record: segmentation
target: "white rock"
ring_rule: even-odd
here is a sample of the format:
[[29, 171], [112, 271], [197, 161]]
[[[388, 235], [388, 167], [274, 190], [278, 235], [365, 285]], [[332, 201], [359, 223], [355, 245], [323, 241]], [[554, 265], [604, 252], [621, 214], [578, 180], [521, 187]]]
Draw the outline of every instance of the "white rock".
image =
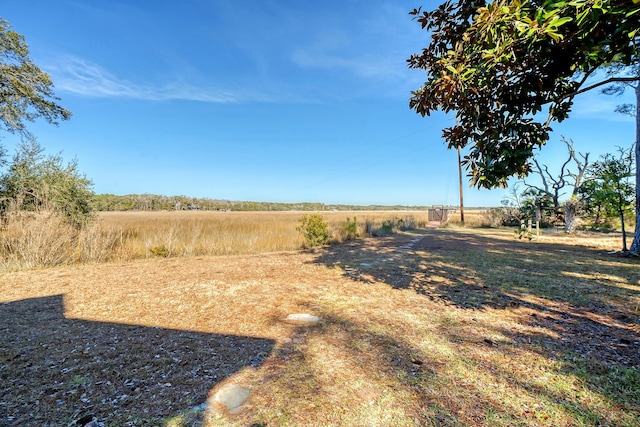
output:
[[295, 314], [290, 314], [286, 317], [285, 321], [295, 322], [316, 323], [320, 321], [320, 317], [319, 317], [304, 313], [299, 313]]
[[219, 389], [212, 398], [213, 402], [222, 405], [230, 414], [238, 414], [244, 411], [246, 408], [243, 404], [251, 394], [251, 390], [234, 384], [226, 384]]

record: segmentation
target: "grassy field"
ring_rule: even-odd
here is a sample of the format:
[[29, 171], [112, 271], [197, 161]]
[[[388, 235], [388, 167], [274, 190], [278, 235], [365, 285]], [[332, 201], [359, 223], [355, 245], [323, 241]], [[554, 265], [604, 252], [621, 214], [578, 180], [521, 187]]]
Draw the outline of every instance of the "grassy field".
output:
[[[46, 212], [11, 217], [0, 234], [0, 271], [43, 266], [114, 261], [125, 261], [158, 257], [249, 254], [302, 249], [304, 242], [301, 233], [297, 229], [303, 216], [310, 212], [222, 212], [200, 211], [134, 211], [130, 212], [100, 212], [97, 221], [80, 231], [60, 222], [59, 218]], [[344, 225], [348, 218], [352, 223], [355, 216], [359, 235], [365, 235], [367, 223], [371, 228], [378, 228], [386, 221], [422, 227], [427, 223], [427, 211], [407, 212], [403, 211], [385, 212], [322, 212], [322, 216], [328, 221], [332, 242], [344, 241]]]
[[[611, 236], [546, 234], [532, 241], [515, 240], [513, 230], [451, 228], [400, 233], [382, 238], [362, 239], [313, 250], [259, 254], [162, 258], [11, 272], [0, 275], [0, 382], [0, 426], [28, 425], [49, 426], [70, 425], [94, 417], [108, 426], [416, 426], [640, 426], [640, 271], [637, 260], [606, 254], [619, 245]], [[201, 405], [224, 384], [236, 384], [251, 390], [246, 412], [230, 416], [212, 402]], [[284, 320], [291, 313], [307, 313], [322, 317], [316, 325], [293, 324]]]
[[[163, 247], [167, 249], [169, 256], [182, 255], [227, 255], [259, 253], [300, 249], [303, 244], [302, 236], [296, 229], [302, 217], [311, 213], [305, 212], [244, 212], [164, 211], [160, 212], [105, 212], [100, 214], [100, 227], [112, 235], [125, 235], [121, 251], [132, 259], [153, 256], [154, 248]], [[329, 226], [333, 241], [341, 241], [341, 226], [349, 219], [356, 217], [359, 234], [364, 236], [366, 223], [370, 222], [375, 227], [379, 227], [383, 221], [412, 218], [418, 226], [424, 226], [427, 221], [427, 213], [423, 211], [409, 212], [336, 212], [321, 212]]]

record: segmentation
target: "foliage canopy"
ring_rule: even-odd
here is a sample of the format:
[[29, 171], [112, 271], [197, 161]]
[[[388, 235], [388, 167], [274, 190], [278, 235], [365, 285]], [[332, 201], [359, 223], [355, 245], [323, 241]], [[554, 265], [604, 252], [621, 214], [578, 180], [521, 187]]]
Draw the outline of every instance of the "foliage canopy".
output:
[[[420, 52], [408, 58], [408, 67], [426, 71], [426, 83], [411, 94], [410, 107], [423, 116], [437, 110], [456, 113], [456, 125], [443, 129], [443, 135], [449, 147], [470, 147], [464, 162], [471, 171], [471, 185], [485, 188], [504, 187], [511, 176], [525, 177], [531, 170], [530, 160], [535, 150], [548, 141], [551, 122], [560, 122], [568, 117], [574, 97], [578, 94], [613, 82], [636, 81], [638, 77], [625, 74], [615, 75], [594, 83], [593, 79], [595, 71], [614, 65], [628, 66], [637, 62], [640, 24], [640, 2], [636, 0], [499, 0], [489, 3], [482, 0], [447, 0], [431, 13], [416, 8], [410, 13], [430, 35], [430, 44]], [[548, 114], [540, 119], [542, 110]]]
[[25, 121], [33, 121], [37, 118], [44, 118], [48, 123], [57, 124], [59, 119], [66, 120], [71, 117], [71, 112], [57, 104], [58, 99], [53, 92], [53, 84], [49, 75], [40, 69], [30, 58], [28, 46], [23, 36], [12, 30], [10, 25], [7, 21], [0, 18], [0, 128], [13, 133], [27, 134]]

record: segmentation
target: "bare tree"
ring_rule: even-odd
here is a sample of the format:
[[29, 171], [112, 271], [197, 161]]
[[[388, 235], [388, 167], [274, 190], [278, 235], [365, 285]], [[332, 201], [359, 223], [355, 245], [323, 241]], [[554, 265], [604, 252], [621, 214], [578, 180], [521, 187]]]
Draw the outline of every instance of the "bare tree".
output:
[[[573, 140], [567, 140], [563, 135], [562, 140], [568, 148], [568, 156], [566, 160], [562, 165], [557, 175], [552, 174], [547, 165], [540, 165], [537, 159], [533, 158], [534, 165], [533, 172], [537, 174], [541, 180], [541, 186], [534, 185], [524, 182], [531, 194], [537, 194], [542, 196], [536, 204], [536, 220], [540, 222], [541, 212], [542, 198], [546, 197], [552, 202], [554, 214], [559, 217], [564, 212], [565, 232], [573, 232], [575, 229], [577, 217], [576, 203], [561, 203], [560, 199], [565, 193], [562, 191], [567, 187], [571, 187], [571, 197], [576, 196], [579, 188], [583, 181], [585, 172], [589, 165], [589, 153], [584, 154], [576, 152]], [[572, 172], [569, 165], [573, 162], [576, 172]]]

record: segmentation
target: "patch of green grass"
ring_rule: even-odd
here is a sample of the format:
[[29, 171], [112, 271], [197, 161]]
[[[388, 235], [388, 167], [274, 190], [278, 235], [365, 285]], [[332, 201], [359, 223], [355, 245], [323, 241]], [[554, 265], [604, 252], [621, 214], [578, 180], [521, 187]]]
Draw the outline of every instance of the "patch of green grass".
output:
[[91, 381], [89, 378], [81, 375], [75, 375], [72, 379], [72, 383], [75, 385], [79, 385], [83, 386], [88, 385]]

